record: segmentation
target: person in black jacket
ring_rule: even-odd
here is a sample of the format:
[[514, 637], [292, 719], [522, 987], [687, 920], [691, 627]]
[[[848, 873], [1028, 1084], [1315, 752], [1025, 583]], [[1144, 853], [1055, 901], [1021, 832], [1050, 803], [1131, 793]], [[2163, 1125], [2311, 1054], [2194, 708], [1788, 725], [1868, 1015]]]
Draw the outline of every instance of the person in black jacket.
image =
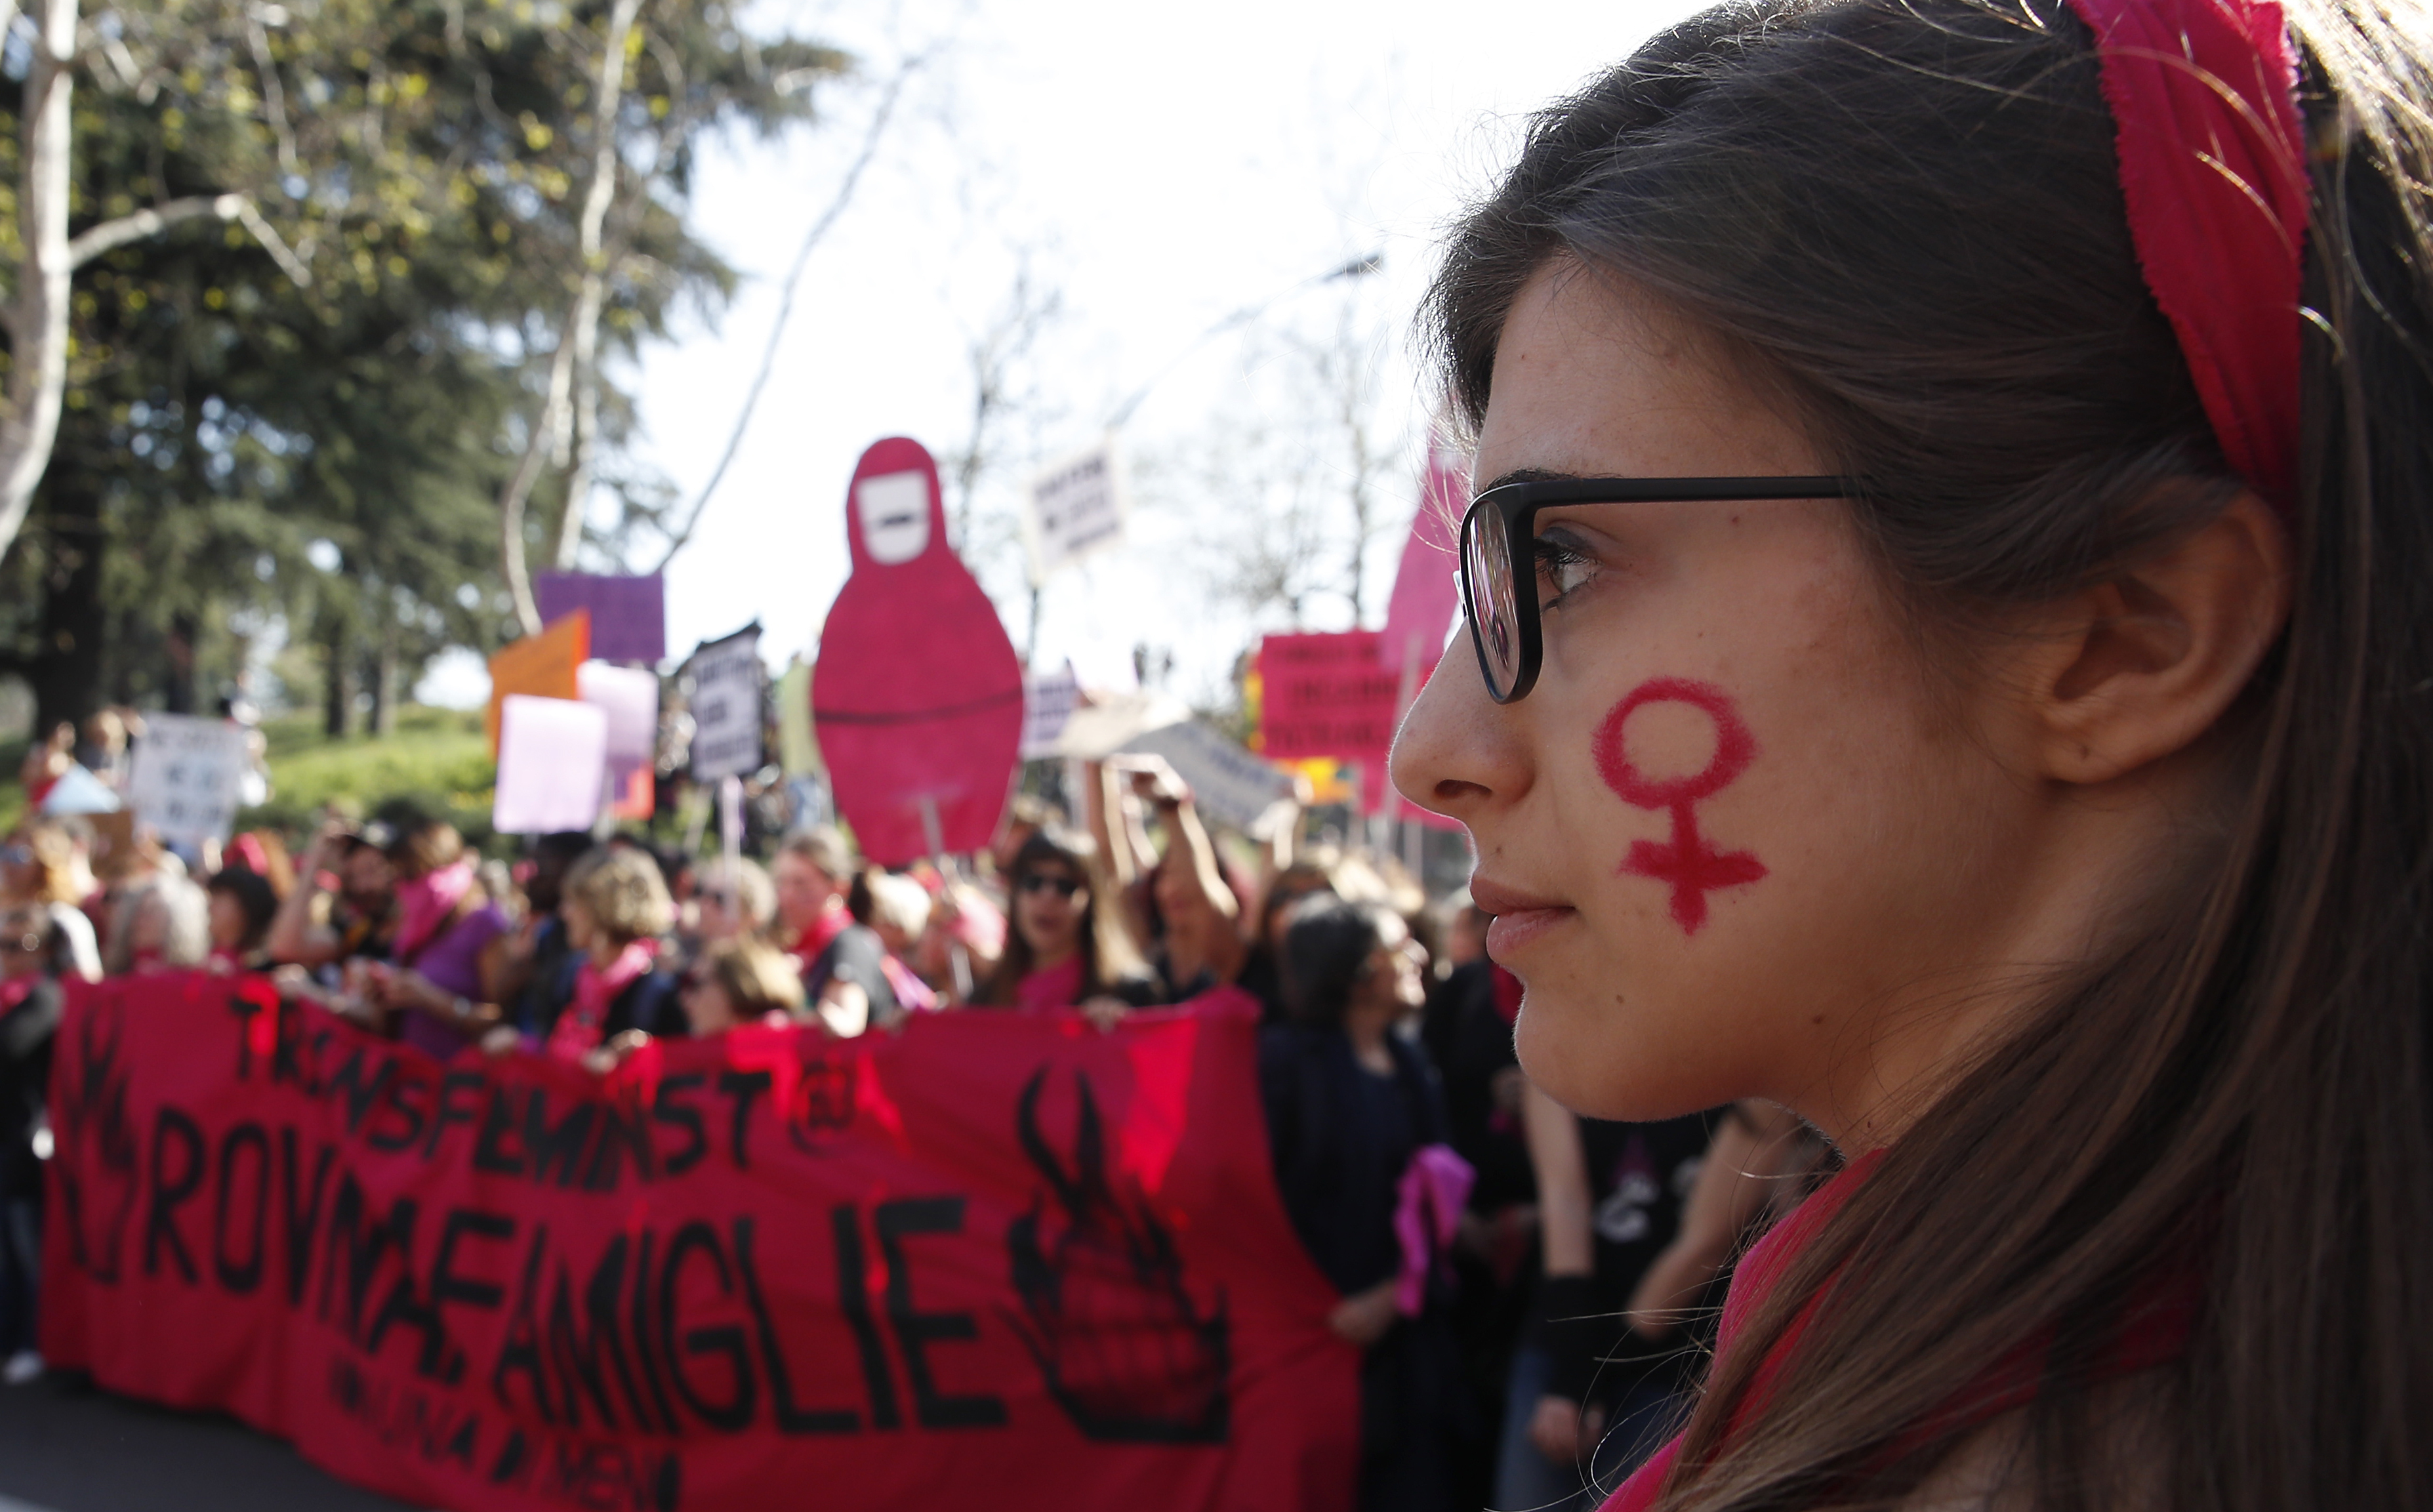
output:
[[54, 918], [41, 906], [22, 906], [0, 913], [0, 1379], [13, 1386], [39, 1376], [43, 1365], [35, 1349], [35, 1292], [40, 1253], [43, 1144], [48, 1136], [45, 1101], [52, 1049], [63, 1005], [60, 971], [62, 943]]
[[1381, 905], [1350, 903], [1330, 894], [1296, 906], [1284, 935], [1281, 953], [1287, 1019], [1261, 1030], [1260, 1078], [1279, 1189], [1291, 1222], [1312, 1258], [1344, 1297], [1329, 1318], [1337, 1334], [1363, 1348], [1361, 1508], [1428, 1512], [1453, 1507], [1451, 1446], [1457, 1428], [1458, 1349], [1445, 1313], [1449, 1299], [1440, 1273], [1433, 1275], [1419, 1317], [1405, 1317], [1397, 1303], [1404, 1259], [1394, 1227], [1400, 1181], [1421, 1148], [1447, 1141], [1447, 1123], [1436, 1078], [1421, 1047], [1397, 1029], [1424, 1002], [1423, 956], [1399, 916]]

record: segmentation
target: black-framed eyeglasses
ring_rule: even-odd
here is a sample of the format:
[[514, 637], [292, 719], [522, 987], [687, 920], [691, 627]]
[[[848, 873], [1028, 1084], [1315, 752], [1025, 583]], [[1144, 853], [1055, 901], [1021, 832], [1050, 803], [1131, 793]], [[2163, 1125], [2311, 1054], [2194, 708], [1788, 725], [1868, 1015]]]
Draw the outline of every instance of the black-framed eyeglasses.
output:
[[1017, 885], [1017, 891], [1026, 894], [1034, 894], [1052, 888], [1063, 899], [1070, 900], [1085, 886], [1080, 879], [1067, 875], [1040, 873], [1033, 873], [1021, 877]]
[[[1529, 693], [1540, 671], [1542, 655], [1541, 603], [1536, 586], [1534, 519], [1541, 509], [1582, 504], [1721, 502], [1851, 497], [1863, 492], [1862, 480], [1843, 475], [1755, 477], [1551, 479], [1505, 483], [1474, 498], [1461, 523], [1458, 574], [1464, 613], [1489, 695], [1500, 705], [1516, 702]], [[1532, 568], [1530, 591], [1521, 592], [1514, 565], [1520, 553], [1530, 555]]]

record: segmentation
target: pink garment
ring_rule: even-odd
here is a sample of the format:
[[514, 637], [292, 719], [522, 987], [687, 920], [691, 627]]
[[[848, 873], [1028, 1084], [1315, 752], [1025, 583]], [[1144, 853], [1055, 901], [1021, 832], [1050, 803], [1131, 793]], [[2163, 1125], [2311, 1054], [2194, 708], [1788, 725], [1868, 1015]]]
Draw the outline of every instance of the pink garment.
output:
[[412, 880], [399, 883], [396, 890], [399, 924], [393, 948], [396, 960], [410, 964], [417, 951], [429, 943], [451, 917], [473, 885], [475, 873], [471, 858], [464, 858]]
[[1077, 955], [1060, 965], [1036, 969], [1025, 975], [1015, 985], [1013, 1007], [1032, 1010], [1072, 1007], [1079, 1003], [1083, 984], [1083, 969], [1080, 958]]
[[899, 1008], [906, 1012], [933, 1011], [938, 1006], [935, 993], [894, 955], [891, 953], [882, 957], [881, 967]]
[[1427, 1283], [1437, 1266], [1452, 1246], [1475, 1174], [1470, 1164], [1445, 1144], [1431, 1144], [1417, 1149], [1398, 1182], [1398, 1203], [1393, 1224], [1404, 1261], [1396, 1290], [1398, 1310], [1406, 1317], [1417, 1317], [1423, 1307]]
[[270, 874], [267, 852], [258, 834], [250, 831], [235, 836], [227, 848], [228, 859], [266, 879]]
[[546, 1043], [547, 1053], [555, 1059], [578, 1062], [602, 1043], [605, 1019], [619, 994], [652, 968], [658, 943], [646, 939], [630, 942], [604, 971], [587, 957], [578, 970], [571, 1000], [553, 1026]]
[[2294, 504], [2300, 432], [2302, 266], [2311, 194], [2297, 92], [2298, 67], [2282, 8], [2272, 0], [2067, 0], [2099, 40], [2102, 90], [2115, 120], [2119, 177], [2133, 237], [2148, 286], [2173, 328], [2225, 459], [2260, 495], [2285, 512]]
[[[1741, 1259], [1727, 1286], [1721, 1312], [1715, 1351], [1719, 1359], [1730, 1350], [1750, 1317], [1761, 1308], [1802, 1249], [1815, 1236], [1880, 1164], [1884, 1151], [1879, 1150], [1862, 1156], [1815, 1191], [1798, 1208], [1774, 1225]], [[1647, 1512], [1652, 1509], [1682, 1443], [1677, 1436], [1659, 1449], [1606, 1501], [1600, 1512]], [[1777, 1344], [1768, 1375], [1778, 1371], [1805, 1318]]]

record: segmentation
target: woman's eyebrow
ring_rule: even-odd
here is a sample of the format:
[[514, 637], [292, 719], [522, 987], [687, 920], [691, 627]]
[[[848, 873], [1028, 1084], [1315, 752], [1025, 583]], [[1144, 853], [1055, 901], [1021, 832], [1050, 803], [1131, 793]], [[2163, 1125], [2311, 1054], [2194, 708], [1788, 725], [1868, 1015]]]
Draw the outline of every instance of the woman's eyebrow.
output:
[[1515, 484], [1579, 480], [1587, 475], [1573, 472], [1533, 467], [1523, 467], [1504, 473], [1477, 491], [1483, 493], [1494, 488]]

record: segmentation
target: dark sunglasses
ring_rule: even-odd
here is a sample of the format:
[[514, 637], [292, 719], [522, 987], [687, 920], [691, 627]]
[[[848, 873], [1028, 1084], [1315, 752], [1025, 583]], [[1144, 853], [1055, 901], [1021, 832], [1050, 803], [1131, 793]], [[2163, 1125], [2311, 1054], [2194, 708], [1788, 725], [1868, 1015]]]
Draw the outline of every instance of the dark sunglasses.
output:
[[1025, 894], [1034, 894], [1052, 888], [1062, 898], [1069, 900], [1081, 891], [1084, 885], [1080, 880], [1070, 876], [1032, 873], [1022, 877], [1017, 884], [1017, 891]]
[[[1820, 475], [1812, 476], [1538, 480], [1502, 484], [1476, 496], [1461, 522], [1458, 577], [1465, 618], [1489, 694], [1498, 704], [1515, 703], [1530, 691], [1541, 669], [1542, 638], [1534, 521], [1540, 509], [1572, 505], [1736, 501], [1854, 497], [1863, 491], [1861, 479]], [[1521, 591], [1515, 564], [1525, 554], [1532, 565], [1530, 591]]]

